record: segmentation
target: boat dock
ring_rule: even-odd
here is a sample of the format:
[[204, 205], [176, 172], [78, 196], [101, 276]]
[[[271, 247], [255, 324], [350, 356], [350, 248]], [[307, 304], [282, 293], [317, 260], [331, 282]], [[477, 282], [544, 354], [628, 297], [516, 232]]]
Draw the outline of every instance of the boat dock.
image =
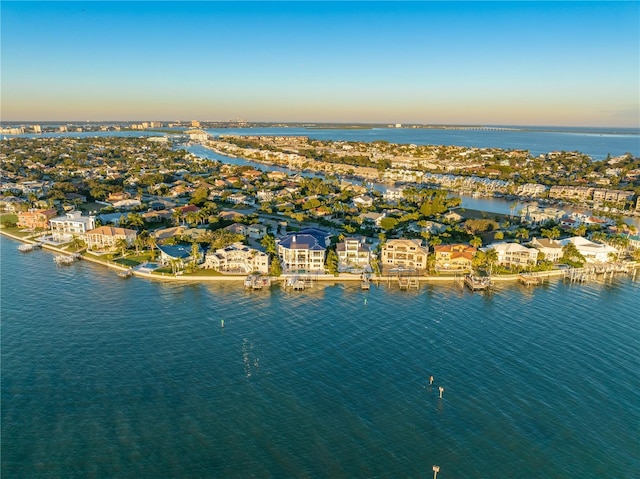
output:
[[18, 250], [21, 252], [25, 253], [33, 251], [42, 247], [43, 246], [39, 243], [31, 243], [27, 244], [22, 244], [18, 246]]
[[464, 280], [464, 284], [472, 291], [479, 291], [488, 289], [491, 285], [491, 280], [487, 277], [481, 277], [473, 275], [467, 275]]
[[400, 290], [419, 289], [419, 282], [417, 278], [413, 277], [399, 277], [398, 280], [398, 285], [400, 289]]
[[70, 255], [62, 255], [64, 254], [54, 256], [54, 262], [58, 265], [69, 265], [80, 259], [81, 259], [81, 255], [78, 253], [74, 253]]
[[268, 276], [264, 276], [257, 274], [255, 275], [250, 275], [246, 278], [244, 282], [244, 286], [246, 289], [259, 290], [263, 289], [265, 287], [271, 287], [271, 278]]
[[131, 269], [127, 269], [129, 270], [122, 271], [118, 273], [118, 275], [120, 278], [127, 279], [133, 276], [133, 270]]
[[543, 280], [541, 276], [529, 273], [523, 273], [518, 275], [518, 280], [526, 286], [534, 286], [542, 284]]

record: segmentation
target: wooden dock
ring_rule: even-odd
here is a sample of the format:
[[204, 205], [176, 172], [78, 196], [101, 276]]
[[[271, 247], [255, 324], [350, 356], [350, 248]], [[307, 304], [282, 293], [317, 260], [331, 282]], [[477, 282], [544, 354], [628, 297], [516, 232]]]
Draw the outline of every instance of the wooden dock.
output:
[[486, 277], [481, 277], [473, 275], [469, 275], [465, 277], [464, 283], [472, 291], [480, 291], [488, 289], [491, 285], [490, 278]]
[[543, 280], [544, 279], [540, 276], [532, 274], [519, 274], [518, 277], [519, 281], [526, 286], [534, 286], [542, 284]]
[[266, 287], [271, 287], [271, 278], [268, 276], [263, 276], [259, 274], [252, 274], [247, 277], [244, 282], [245, 289], [260, 290]]
[[23, 244], [18, 246], [18, 250], [21, 252], [25, 253], [33, 251], [36, 249], [41, 248], [41, 244], [37, 243], [30, 243], [28, 244]]

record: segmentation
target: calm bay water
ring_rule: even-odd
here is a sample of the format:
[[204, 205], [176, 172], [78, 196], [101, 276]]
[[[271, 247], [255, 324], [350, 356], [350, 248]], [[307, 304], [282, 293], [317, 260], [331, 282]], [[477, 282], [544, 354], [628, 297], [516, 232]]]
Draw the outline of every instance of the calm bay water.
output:
[[[432, 477], [432, 464], [441, 465], [441, 478], [640, 477], [640, 359], [640, 278], [621, 277], [579, 286], [556, 281], [534, 289], [505, 284], [490, 294], [471, 293], [451, 285], [424, 285], [419, 291], [405, 292], [384, 285], [363, 293], [354, 285], [315, 286], [311, 291], [290, 293], [276, 287], [264, 292], [246, 292], [237, 284], [182, 284], [119, 279], [113, 271], [82, 262], [69, 267], [56, 267], [47, 251], [19, 254], [16, 242], [1, 238], [2, 477]], [[445, 387], [443, 400], [438, 399], [438, 385]], [[436, 378], [432, 387], [426, 383], [430, 373]]]
[[[307, 136], [315, 139], [328, 140], [372, 142], [378, 139], [400, 144], [438, 145], [529, 150], [534, 155], [545, 154], [552, 151], [580, 151], [597, 160], [602, 160], [609, 154], [616, 156], [630, 153], [640, 157], [640, 131], [636, 128], [610, 128], [512, 127], [515, 129], [472, 129], [464, 130], [431, 128], [427, 129], [398, 128], [343, 129], [298, 128], [267, 127], [269, 128], [241, 128], [207, 129], [208, 133], [214, 136], [224, 135]], [[98, 132], [49, 132], [41, 134], [3, 135], [8, 138], [17, 136], [33, 138], [50, 137], [107, 137], [111, 136], [126, 137], [159, 136], [164, 133], [149, 131], [103, 131]], [[183, 133], [180, 129], [175, 133]]]
[[545, 154], [554, 151], [579, 151], [589, 155], [596, 160], [602, 160], [609, 154], [616, 156], [629, 152], [636, 156], [640, 155], [640, 133], [637, 128], [624, 128], [620, 129], [568, 128], [550, 127], [515, 129], [469, 129], [465, 130], [447, 129], [380, 128], [364, 129], [271, 128], [206, 129], [213, 136], [234, 134], [238, 135], [293, 136], [307, 136], [314, 139], [325, 140], [356, 141], [370, 142], [380, 140], [401, 144], [438, 145], [529, 150], [533, 155]]

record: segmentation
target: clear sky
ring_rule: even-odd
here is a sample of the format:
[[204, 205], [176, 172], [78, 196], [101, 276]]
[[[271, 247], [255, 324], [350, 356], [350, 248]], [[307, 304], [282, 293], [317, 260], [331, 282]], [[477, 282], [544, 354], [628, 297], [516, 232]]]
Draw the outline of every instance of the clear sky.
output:
[[640, 2], [611, 2], [80, 2], [16, 2], [1, 0], [1, 119], [5, 121], [54, 120], [225, 120], [240, 117], [250, 121], [272, 121], [603, 126], [640, 126]]

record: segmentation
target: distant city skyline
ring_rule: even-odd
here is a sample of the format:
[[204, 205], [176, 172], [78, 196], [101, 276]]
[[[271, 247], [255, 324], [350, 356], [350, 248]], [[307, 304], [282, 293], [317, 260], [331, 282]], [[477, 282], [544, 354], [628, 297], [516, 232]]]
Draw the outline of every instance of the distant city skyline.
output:
[[240, 117], [250, 122], [306, 122], [524, 125], [640, 127], [640, 3], [634, 1], [612, 2], [87, 2], [1, 1], [1, 121], [98, 121], [181, 120], [224, 121]]

